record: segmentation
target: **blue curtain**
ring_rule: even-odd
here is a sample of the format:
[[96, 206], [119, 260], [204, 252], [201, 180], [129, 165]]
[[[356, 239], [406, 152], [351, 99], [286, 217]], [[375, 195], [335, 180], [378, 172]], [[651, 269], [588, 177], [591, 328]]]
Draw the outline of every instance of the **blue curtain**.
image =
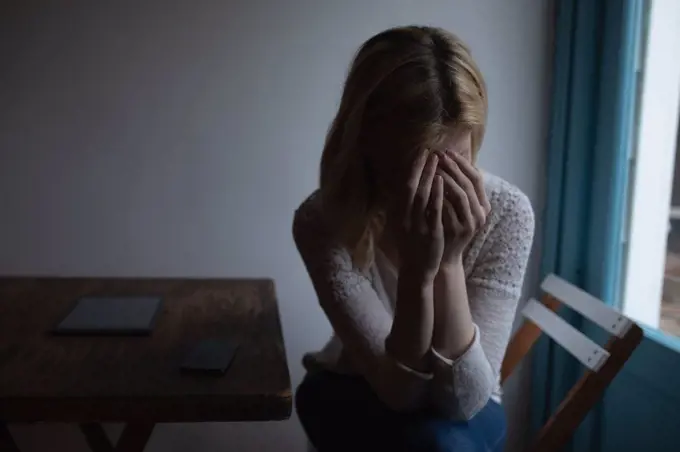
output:
[[[614, 306], [620, 304], [620, 282], [623, 259], [623, 224], [626, 218], [629, 158], [633, 143], [636, 118], [638, 66], [646, 4], [643, 0], [556, 0], [551, 122], [547, 163], [547, 189], [541, 266], [542, 276], [555, 273]], [[532, 430], [534, 435], [564, 397], [582, 371], [574, 359], [545, 337], [536, 345], [533, 363]], [[570, 449], [582, 452], [597, 449], [600, 410], [595, 409], [581, 427]], [[562, 312], [571, 323], [579, 323], [580, 319], [568, 312]]]

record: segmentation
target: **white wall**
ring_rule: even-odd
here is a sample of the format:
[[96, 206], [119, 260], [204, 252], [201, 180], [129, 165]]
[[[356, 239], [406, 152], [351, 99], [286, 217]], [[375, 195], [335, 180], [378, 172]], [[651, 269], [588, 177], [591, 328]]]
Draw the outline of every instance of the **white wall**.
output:
[[[292, 210], [317, 184], [317, 168], [325, 132], [337, 105], [346, 68], [354, 51], [367, 37], [389, 26], [414, 23], [434, 24], [454, 30], [469, 42], [488, 81], [491, 102], [489, 127], [481, 159], [482, 165], [522, 187], [539, 209], [542, 203], [544, 141], [547, 121], [546, 91], [550, 64], [548, 2], [541, 0], [369, 0], [255, 0], [245, 1], [173, 0], [98, 2], [81, 0], [64, 2], [10, 0], [0, 7], [0, 269], [5, 274], [212, 276], [268, 276], [276, 280], [293, 382], [301, 379], [300, 354], [323, 344], [330, 328], [316, 304], [313, 290], [290, 237]], [[157, 428], [149, 451], [209, 451], [223, 447], [238, 451], [301, 450], [304, 437], [295, 419], [286, 423], [250, 425], [172, 425]], [[63, 444], [61, 450], [78, 450], [83, 443], [75, 428], [41, 427], [42, 444]], [[32, 427], [14, 429], [23, 450], [40, 450]], [[507, 400], [516, 428], [525, 406], [511, 390]], [[535, 272], [530, 275], [529, 287], [535, 287]]]

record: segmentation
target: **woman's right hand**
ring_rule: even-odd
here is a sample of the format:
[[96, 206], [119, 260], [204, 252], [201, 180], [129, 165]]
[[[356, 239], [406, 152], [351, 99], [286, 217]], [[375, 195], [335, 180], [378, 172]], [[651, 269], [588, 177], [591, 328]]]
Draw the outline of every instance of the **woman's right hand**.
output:
[[422, 279], [426, 283], [433, 282], [440, 265], [444, 249], [444, 234], [442, 222], [443, 194], [443, 178], [436, 174], [439, 159], [435, 153], [423, 152], [416, 161], [408, 178], [404, 193], [401, 198], [401, 226], [397, 244], [399, 252], [400, 271]]

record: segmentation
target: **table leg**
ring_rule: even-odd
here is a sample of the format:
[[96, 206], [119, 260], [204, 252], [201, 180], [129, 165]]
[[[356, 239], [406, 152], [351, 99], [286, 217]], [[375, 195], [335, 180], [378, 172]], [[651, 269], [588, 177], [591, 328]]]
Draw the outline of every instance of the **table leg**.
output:
[[155, 423], [139, 424], [134, 423], [132, 424], [127, 424], [123, 431], [115, 449], [116, 452], [143, 452], [144, 449], [152, 433], [155, 426]]
[[11, 452], [20, 452], [9, 431], [6, 424], [0, 421], [0, 450], [4, 452], [4, 451]]
[[124, 429], [116, 445], [112, 444], [104, 430], [100, 424], [92, 423], [88, 423], [79, 425], [83, 433], [89, 446], [93, 452], [143, 452], [144, 449], [153, 431], [155, 424], [151, 423], [147, 424], [127, 424]]
[[96, 423], [80, 423], [80, 428], [90, 448], [93, 452], [114, 452], [114, 447], [108, 437], [108, 436], [100, 424]]

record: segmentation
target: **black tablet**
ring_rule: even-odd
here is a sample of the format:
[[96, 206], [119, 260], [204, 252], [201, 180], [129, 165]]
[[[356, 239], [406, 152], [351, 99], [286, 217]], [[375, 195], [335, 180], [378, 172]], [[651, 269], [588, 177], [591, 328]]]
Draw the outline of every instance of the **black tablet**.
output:
[[128, 296], [122, 297], [110, 296], [84, 297], [77, 300], [71, 310], [57, 326], [55, 330], [55, 334], [82, 335], [149, 335], [153, 330], [154, 325], [162, 304], [162, 297], [142, 296]]

